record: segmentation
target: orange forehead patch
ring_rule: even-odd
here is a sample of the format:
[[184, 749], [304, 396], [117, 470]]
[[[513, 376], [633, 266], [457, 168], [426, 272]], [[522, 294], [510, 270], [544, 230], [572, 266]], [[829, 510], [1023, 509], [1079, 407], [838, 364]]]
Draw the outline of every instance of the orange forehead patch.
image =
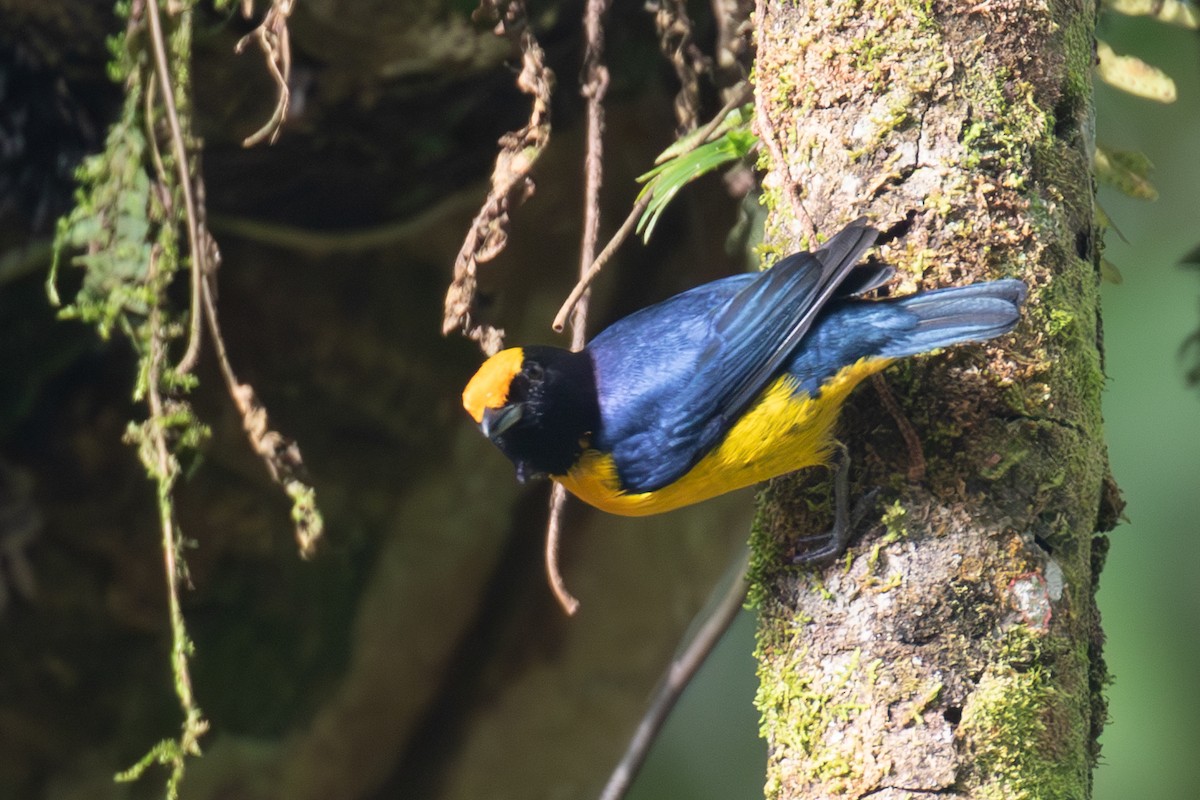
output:
[[466, 386], [462, 396], [464, 408], [477, 423], [481, 422], [485, 408], [501, 408], [507, 399], [509, 389], [512, 379], [520, 372], [524, 359], [523, 349], [519, 348], [510, 348], [493, 355], [482, 365]]

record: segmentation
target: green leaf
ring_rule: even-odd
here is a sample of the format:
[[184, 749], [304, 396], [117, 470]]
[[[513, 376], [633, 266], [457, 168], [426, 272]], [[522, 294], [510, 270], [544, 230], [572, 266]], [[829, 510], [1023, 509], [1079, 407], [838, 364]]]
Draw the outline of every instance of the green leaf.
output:
[[[748, 132], [753, 114], [753, 107], [750, 103], [729, 112], [717, 127], [706, 137], [713, 141], [725, 135], [729, 131], [739, 129]], [[701, 127], [686, 134], [666, 148], [655, 159], [655, 164], [661, 164], [684, 153], [700, 144], [699, 140], [705, 129]]]
[[713, 133], [717, 138], [695, 147], [701, 131], [696, 131], [671, 145], [655, 160], [658, 165], [637, 179], [645, 185], [637, 197], [639, 201], [649, 197], [647, 208], [639, 220], [636, 230], [648, 241], [663, 211], [680, 190], [695, 179], [724, 165], [744, 158], [757, 143], [758, 139], [750, 130], [750, 106], [731, 111]]

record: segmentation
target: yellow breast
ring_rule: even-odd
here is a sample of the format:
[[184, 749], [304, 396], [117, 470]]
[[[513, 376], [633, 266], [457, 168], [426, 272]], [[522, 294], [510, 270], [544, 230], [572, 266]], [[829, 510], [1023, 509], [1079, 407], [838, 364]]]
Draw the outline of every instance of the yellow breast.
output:
[[676, 482], [655, 491], [631, 494], [621, 489], [612, 455], [588, 449], [566, 475], [551, 477], [581, 499], [609, 513], [634, 516], [662, 513], [797, 470], [826, 463], [832, 449], [832, 429], [846, 396], [859, 382], [889, 365], [890, 359], [863, 359], [837, 373], [815, 398], [795, 391], [795, 380], [785, 374], [763, 391], [758, 400], [731, 429], [719, 445]]

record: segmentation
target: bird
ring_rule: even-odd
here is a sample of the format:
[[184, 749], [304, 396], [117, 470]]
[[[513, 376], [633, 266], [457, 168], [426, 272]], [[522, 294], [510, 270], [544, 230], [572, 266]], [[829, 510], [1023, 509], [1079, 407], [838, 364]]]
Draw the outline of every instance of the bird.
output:
[[864, 257], [881, 233], [861, 216], [814, 250], [794, 253], [762, 272], [733, 275], [700, 285], [615, 321], [578, 351], [540, 345], [506, 348], [487, 359], [468, 382], [462, 396], [464, 408], [486, 436], [513, 462], [520, 483], [547, 475], [582, 500], [608, 513], [637, 516], [666, 512], [804, 468], [830, 465], [839, 447], [834, 432], [840, 408], [856, 385], [899, 359], [954, 345], [988, 340], [1011, 331], [1019, 320], [1027, 289], [1022, 280], [1009, 278], [873, 300], [861, 297], [890, 280], [895, 268]]

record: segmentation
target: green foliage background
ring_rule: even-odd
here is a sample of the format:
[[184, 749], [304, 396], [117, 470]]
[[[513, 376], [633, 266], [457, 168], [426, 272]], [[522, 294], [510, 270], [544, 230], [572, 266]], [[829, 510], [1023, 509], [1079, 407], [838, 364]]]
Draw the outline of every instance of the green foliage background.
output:
[[1108, 640], [1106, 654], [1115, 683], [1110, 693], [1110, 723], [1104, 737], [1103, 762], [1096, 775], [1096, 800], [1140, 797], [1168, 799], [1195, 797], [1200, 781], [1200, 764], [1195, 755], [1200, 742], [1200, 699], [1193, 685], [1200, 670], [1200, 535], [1200, 394], [1184, 385], [1188, 362], [1180, 359], [1179, 346], [1196, 327], [1200, 302], [1200, 274], [1178, 261], [1200, 241], [1200, 35], [1139, 20], [1108, 19], [1104, 30], [1127, 51], [1137, 52], [1166, 70], [1178, 83], [1179, 100], [1171, 106], [1155, 106], [1101, 86], [1097, 88], [1099, 135], [1112, 146], [1143, 150], [1157, 167], [1152, 179], [1161, 193], [1158, 203], [1142, 203], [1102, 189], [1100, 200], [1129, 241], [1110, 234], [1106, 239], [1108, 257], [1122, 270], [1124, 284], [1104, 287], [1103, 299], [1109, 389], [1105, 397], [1105, 419], [1113, 471], [1126, 495], [1128, 523], [1115, 530], [1099, 596]]

